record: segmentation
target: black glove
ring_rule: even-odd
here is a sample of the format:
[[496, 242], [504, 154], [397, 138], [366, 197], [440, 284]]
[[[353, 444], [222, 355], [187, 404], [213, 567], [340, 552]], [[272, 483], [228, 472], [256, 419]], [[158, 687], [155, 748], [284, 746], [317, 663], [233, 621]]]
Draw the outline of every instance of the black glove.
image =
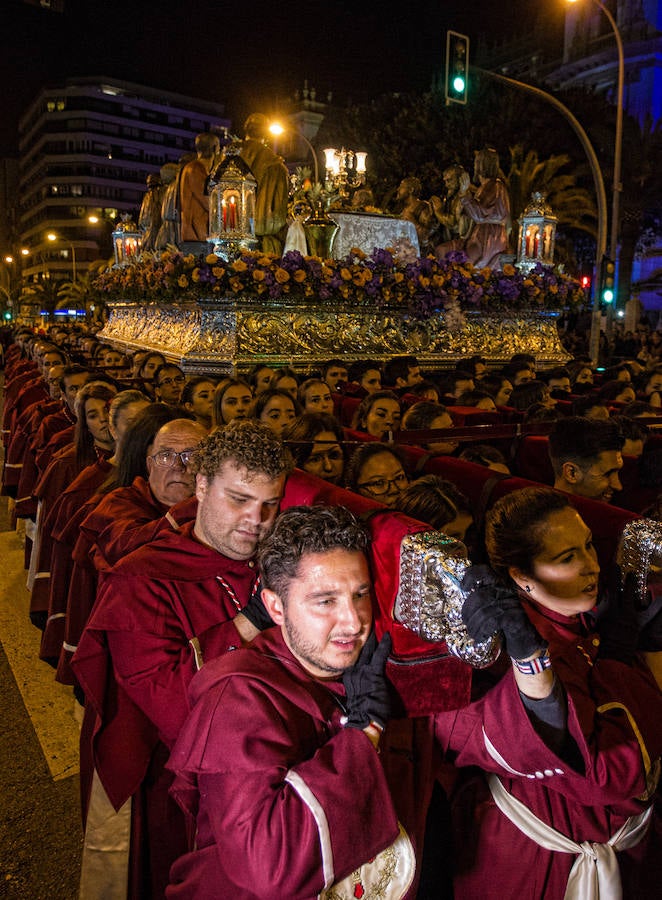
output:
[[346, 726], [363, 730], [373, 721], [384, 728], [390, 715], [390, 701], [388, 685], [385, 675], [385, 665], [391, 649], [391, 638], [389, 632], [385, 633], [378, 645], [374, 629], [362, 649], [356, 664], [343, 673], [343, 682], [346, 692], [346, 702], [348, 719]]
[[501, 632], [510, 658], [518, 660], [525, 659], [548, 646], [528, 618], [515, 589], [507, 586], [498, 578], [489, 566], [477, 565], [469, 567], [461, 584], [465, 599], [462, 609], [462, 618], [469, 634], [475, 641], [485, 641], [497, 632]]
[[600, 636], [600, 644], [597, 658], [617, 660], [631, 666], [635, 659], [639, 635], [637, 578], [634, 572], [629, 572], [622, 583], [619, 576], [618, 586], [610, 598], [608, 609], [598, 620], [597, 629]]
[[256, 591], [255, 590], [246, 606], [240, 610], [241, 612], [258, 630], [262, 631], [275, 625], [263, 604], [261, 594], [262, 588], [259, 584]]

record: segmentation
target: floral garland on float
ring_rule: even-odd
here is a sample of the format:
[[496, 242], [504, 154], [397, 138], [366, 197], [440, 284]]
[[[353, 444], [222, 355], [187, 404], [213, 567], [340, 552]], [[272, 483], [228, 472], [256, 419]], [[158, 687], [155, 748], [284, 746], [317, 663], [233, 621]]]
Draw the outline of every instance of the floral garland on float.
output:
[[557, 310], [580, 307], [587, 299], [578, 281], [561, 272], [540, 265], [525, 274], [509, 263], [501, 269], [475, 269], [461, 252], [451, 253], [441, 262], [432, 256], [418, 257], [409, 241], [402, 239], [392, 248], [374, 250], [369, 256], [356, 249], [343, 259], [323, 259], [291, 251], [279, 257], [257, 251], [242, 250], [232, 261], [224, 262], [213, 253], [199, 256], [185, 255], [174, 248], [155, 254], [146, 254], [124, 266], [107, 268], [91, 284], [98, 298], [108, 301], [164, 302], [232, 298], [270, 303], [306, 301], [374, 308], [400, 308], [416, 318], [425, 319], [440, 311], [456, 316], [467, 311]]

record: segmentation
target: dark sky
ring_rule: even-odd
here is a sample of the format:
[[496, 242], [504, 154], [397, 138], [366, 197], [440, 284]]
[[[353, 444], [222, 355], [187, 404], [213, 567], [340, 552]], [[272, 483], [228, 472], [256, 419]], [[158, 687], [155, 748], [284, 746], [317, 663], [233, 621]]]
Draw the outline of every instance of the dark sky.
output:
[[280, 97], [291, 95], [305, 77], [323, 99], [330, 90], [339, 103], [350, 97], [358, 102], [388, 91], [426, 90], [435, 69], [443, 65], [446, 28], [468, 33], [472, 39], [524, 32], [530, 6], [522, 0], [499, 5], [493, 0], [427, 0], [423, 2], [360, 0], [349, 2], [234, 0], [82, 0], [60, 0], [65, 10], [60, 15], [19, 0], [0, 0], [0, 156], [14, 151], [17, 117], [42, 86], [72, 75], [107, 75], [223, 102], [236, 127], [250, 111], [275, 111]]

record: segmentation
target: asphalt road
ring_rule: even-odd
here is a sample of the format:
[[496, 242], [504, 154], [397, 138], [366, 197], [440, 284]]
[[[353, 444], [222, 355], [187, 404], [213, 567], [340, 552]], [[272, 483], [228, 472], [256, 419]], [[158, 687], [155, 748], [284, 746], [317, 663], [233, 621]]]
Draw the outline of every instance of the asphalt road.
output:
[[82, 837], [80, 815], [77, 748], [78, 732], [71, 690], [55, 683], [52, 669], [38, 659], [39, 633], [28, 619], [29, 594], [26, 589], [21, 535], [11, 529], [7, 498], [0, 499], [0, 897], [27, 900], [73, 900], [77, 897]]

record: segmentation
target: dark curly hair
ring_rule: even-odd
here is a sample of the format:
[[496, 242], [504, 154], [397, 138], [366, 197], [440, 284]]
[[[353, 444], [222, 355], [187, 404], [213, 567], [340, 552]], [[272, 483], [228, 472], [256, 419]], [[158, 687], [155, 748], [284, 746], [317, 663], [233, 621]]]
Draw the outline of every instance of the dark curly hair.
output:
[[300, 560], [307, 554], [323, 553], [337, 549], [367, 553], [368, 547], [368, 536], [363, 526], [349, 510], [341, 506], [325, 507], [292, 506], [279, 515], [271, 532], [261, 543], [258, 550], [258, 559], [263, 585], [277, 594], [281, 599], [286, 600], [291, 581], [297, 577]]

